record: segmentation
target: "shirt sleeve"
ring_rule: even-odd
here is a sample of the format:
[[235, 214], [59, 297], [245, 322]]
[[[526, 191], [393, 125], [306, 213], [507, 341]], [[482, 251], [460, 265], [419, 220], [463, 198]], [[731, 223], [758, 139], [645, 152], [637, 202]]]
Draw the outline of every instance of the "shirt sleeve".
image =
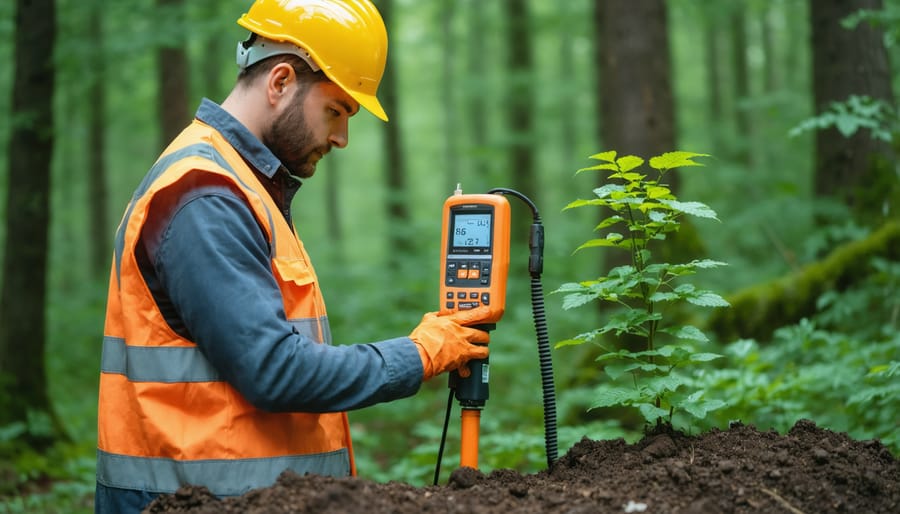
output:
[[378, 342], [347, 345], [320, 344], [298, 333], [286, 318], [279, 289], [272, 272], [267, 241], [249, 206], [232, 190], [220, 187], [201, 189], [175, 203], [157, 231], [152, 260], [161, 287], [167, 294], [184, 327], [220, 375], [259, 409], [276, 412], [335, 412], [355, 409], [416, 394], [422, 382], [423, 368], [415, 345], [407, 336]]

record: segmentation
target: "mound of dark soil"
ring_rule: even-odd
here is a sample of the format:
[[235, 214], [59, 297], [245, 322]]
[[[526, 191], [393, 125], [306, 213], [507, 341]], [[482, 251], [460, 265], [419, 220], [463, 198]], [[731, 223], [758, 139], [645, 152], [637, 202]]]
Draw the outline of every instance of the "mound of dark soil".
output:
[[453, 471], [447, 485], [420, 488], [399, 482], [379, 483], [357, 478], [334, 478], [284, 473], [273, 487], [251, 491], [241, 497], [218, 500], [203, 487], [187, 487], [155, 500], [144, 513], [259, 514], [340, 512], [391, 513], [451, 512], [468, 513], [614, 513], [631, 512], [662, 513], [747, 513], [752, 512], [817, 513], [840, 512], [865, 513], [900, 512], [900, 462], [879, 441], [856, 441], [843, 434], [822, 429], [809, 421], [800, 421], [786, 434], [758, 431], [755, 427], [736, 424], [726, 430], [714, 430], [700, 436], [690, 436], [664, 429], [656, 430], [634, 445], [621, 440], [601, 441], [583, 439], [558, 460], [551, 471], [525, 475], [509, 470], [497, 470], [485, 475], [469, 467]]

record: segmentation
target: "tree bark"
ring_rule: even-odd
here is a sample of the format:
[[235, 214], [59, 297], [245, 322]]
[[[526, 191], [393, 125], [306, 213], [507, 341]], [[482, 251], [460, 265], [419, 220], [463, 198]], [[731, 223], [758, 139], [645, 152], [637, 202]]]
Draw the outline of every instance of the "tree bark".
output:
[[[841, 26], [841, 20], [860, 9], [881, 10], [882, 0], [816, 0], [810, 2], [810, 12], [813, 59], [814, 98], [817, 112], [827, 109], [831, 102], [842, 102], [852, 95], [865, 95], [871, 98], [885, 101], [894, 106], [890, 70], [882, 33], [863, 22], [851, 31]], [[889, 144], [873, 139], [867, 130], [858, 131], [850, 137], [845, 137], [833, 127], [816, 133], [815, 195], [835, 198], [850, 206], [861, 218], [880, 218], [884, 216], [896, 216], [896, 212], [891, 213], [889, 197], [897, 197], [898, 186], [891, 167], [883, 159], [890, 154]]]
[[[616, 150], [621, 155], [631, 154], [647, 158], [675, 149], [675, 120], [672, 87], [667, 11], [664, 0], [595, 0], [595, 11], [600, 49], [597, 66], [600, 72], [601, 135], [605, 149]], [[670, 175], [670, 185], [675, 186], [676, 176]]]
[[476, 177], [484, 177], [488, 175], [488, 164], [485, 156], [488, 143], [488, 128], [487, 115], [488, 111], [485, 92], [488, 83], [487, 79], [488, 69], [487, 62], [488, 56], [484, 53], [485, 41], [485, 10], [481, 0], [471, 0], [467, 5], [468, 9], [467, 24], [467, 79], [465, 92], [469, 139], [470, 143], [469, 154], [473, 156], [472, 169]]
[[[386, 68], [378, 92], [391, 122], [385, 124], [386, 174], [387, 210], [388, 226], [395, 228], [388, 230], [389, 265], [396, 269], [401, 263], [397, 260], [411, 251], [411, 233], [407, 230], [410, 225], [410, 215], [406, 201], [407, 179], [406, 163], [403, 151], [402, 133], [400, 129], [402, 125], [397, 94], [397, 44], [388, 53]], [[387, 26], [392, 27], [393, 33], [399, 33], [395, 20], [393, 0], [379, 0], [378, 7]]]
[[[529, 7], [526, 0], [507, 0], [504, 4], [507, 22], [506, 31], [507, 61], [506, 102], [506, 131], [508, 162], [511, 182], [517, 190], [540, 205], [540, 201], [535, 168], [534, 114], [536, 102], [534, 97], [533, 44]], [[513, 234], [526, 234], [531, 220], [524, 216], [517, 216], [513, 222]]]
[[106, 180], [107, 169], [105, 156], [106, 152], [105, 136], [106, 116], [106, 83], [105, 68], [106, 58], [104, 50], [103, 19], [104, 10], [97, 1], [90, 4], [91, 13], [90, 30], [92, 46], [91, 67], [93, 72], [89, 92], [90, 101], [88, 107], [88, 174], [87, 203], [89, 211], [90, 271], [93, 278], [98, 280], [105, 279], [109, 270], [111, 249], [108, 235], [108, 197]]
[[[157, 51], [156, 67], [158, 84], [157, 111], [157, 117], [160, 128], [160, 148], [165, 148], [185, 127], [190, 122], [191, 116], [188, 104], [189, 91], [188, 74], [188, 61], [183, 40], [166, 41]], [[184, 0], [156, 0], [156, 7], [163, 13], [169, 13], [168, 19], [180, 19], [185, 15]], [[171, 11], [178, 12], [181, 16], [171, 15]]]
[[750, 112], [746, 104], [750, 96], [749, 66], [747, 56], [747, 39], [744, 6], [738, 3], [733, 6], [730, 20], [731, 28], [731, 45], [734, 82], [734, 108], [738, 139], [737, 146], [737, 160], [749, 169], [752, 169], [753, 127]]
[[26, 442], [40, 448], [50, 444], [57, 436], [55, 423], [32, 423], [39, 418], [55, 420], [48, 395], [44, 358], [46, 342], [45, 322], [46, 274], [50, 212], [51, 160], [54, 146], [53, 98], [55, 89], [55, 70], [53, 52], [56, 35], [56, 13], [54, 0], [18, 0], [16, 4], [12, 131], [7, 153], [9, 160], [9, 177], [6, 219], [6, 244], [4, 250], [3, 285], [0, 294], [0, 426], [21, 422], [28, 428], [23, 436]]

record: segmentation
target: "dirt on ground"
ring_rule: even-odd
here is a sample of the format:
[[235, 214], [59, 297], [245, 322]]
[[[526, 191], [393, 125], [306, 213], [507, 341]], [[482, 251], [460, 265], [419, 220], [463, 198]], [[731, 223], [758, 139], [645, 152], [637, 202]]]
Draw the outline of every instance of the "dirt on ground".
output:
[[155, 500], [144, 513], [243, 514], [316, 513], [324, 512], [417, 514], [424, 512], [481, 514], [486, 513], [749, 513], [900, 513], [900, 461], [878, 441], [855, 441], [846, 435], [819, 428], [812, 421], [801, 420], [785, 435], [737, 423], [726, 430], [714, 430], [698, 436], [688, 436], [662, 426], [632, 445], [620, 440], [597, 441], [584, 438], [555, 462], [551, 470], [528, 475], [505, 469], [484, 474], [472, 468], [454, 469], [446, 485], [418, 487], [399, 482], [379, 483], [358, 478], [333, 478], [285, 472], [273, 487], [251, 491], [240, 497], [218, 500], [202, 487], [188, 487]]

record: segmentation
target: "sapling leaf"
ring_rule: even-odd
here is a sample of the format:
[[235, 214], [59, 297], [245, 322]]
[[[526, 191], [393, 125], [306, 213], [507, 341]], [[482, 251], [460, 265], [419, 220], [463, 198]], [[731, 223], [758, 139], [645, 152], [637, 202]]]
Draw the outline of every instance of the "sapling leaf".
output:
[[632, 155], [624, 156], [616, 160], [616, 163], [622, 172], [627, 172], [642, 165], [644, 163], [644, 159]]
[[625, 220], [624, 218], [618, 215], [614, 215], [602, 220], [600, 224], [595, 227], [595, 232], [602, 229], [616, 224]]
[[690, 356], [690, 360], [693, 362], [706, 362], [718, 359], [724, 356], [713, 353], [705, 352], [707, 353], [695, 353]]
[[571, 202], [565, 206], [563, 210], [567, 210], [580, 207], [587, 206], [599, 206], [606, 205], [607, 202], [601, 199], [580, 199]]
[[610, 175], [609, 178], [619, 178], [629, 182], [634, 182], [642, 180], [644, 177], [644, 175], [634, 172], [618, 172]]
[[679, 339], [703, 342], [707, 342], [708, 338], [701, 330], [696, 327], [688, 325], [678, 327], [675, 329], [664, 329], [663, 331], [671, 334]]
[[669, 392], [673, 392], [682, 386], [688, 383], [688, 379], [677, 375], [669, 374], [671, 375], [653, 377], [646, 381], [645, 388], [657, 396]]
[[699, 202], [681, 202], [676, 200], [664, 199], [660, 199], [660, 202], [679, 212], [680, 212], [702, 218], [713, 219], [718, 220], [716, 213], [713, 210], [703, 203]]
[[575, 174], [581, 173], [586, 171], [601, 170], [614, 170], [614, 171], [618, 169], [615, 164], [601, 164], [593, 166], [578, 169]]
[[618, 405], [627, 404], [635, 400], [641, 399], [641, 393], [637, 390], [633, 388], [617, 387], [599, 387], [597, 391], [594, 402], [591, 406], [591, 409]]
[[639, 410], [648, 423], [652, 423], [661, 418], [667, 418], [669, 415], [669, 411], [657, 407], [651, 403], [641, 403], [639, 404], [634, 404]]
[[593, 190], [593, 193], [599, 198], [606, 198], [610, 196], [613, 192], [623, 193], [627, 190], [622, 185], [618, 184], [607, 184]]
[[674, 301], [683, 297], [677, 293], [671, 292], [665, 292], [657, 291], [651, 295], [648, 299], [651, 302], [656, 303], [666, 301]]
[[686, 299], [689, 303], [700, 306], [707, 307], [729, 307], [730, 303], [719, 295], [710, 291], [700, 291], [686, 297]]
[[669, 188], [661, 186], [651, 186], [647, 188], [647, 196], [652, 199], [660, 198], [664, 198], [669, 195], [670, 195], [671, 191]]
[[605, 161], [610, 162], [614, 162], [616, 158], [617, 152], [614, 150], [598, 153], [588, 157], [592, 159]]
[[575, 293], [564, 296], [562, 309], [569, 310], [586, 304], [596, 299], [598, 295], [593, 293]]
[[649, 163], [652, 168], [663, 171], [679, 167], [696, 166], [703, 166], [703, 164], [691, 160], [696, 157], [706, 157], [710, 154], [688, 152], [684, 151], [674, 151], [665, 153], [662, 155], [651, 158]]

